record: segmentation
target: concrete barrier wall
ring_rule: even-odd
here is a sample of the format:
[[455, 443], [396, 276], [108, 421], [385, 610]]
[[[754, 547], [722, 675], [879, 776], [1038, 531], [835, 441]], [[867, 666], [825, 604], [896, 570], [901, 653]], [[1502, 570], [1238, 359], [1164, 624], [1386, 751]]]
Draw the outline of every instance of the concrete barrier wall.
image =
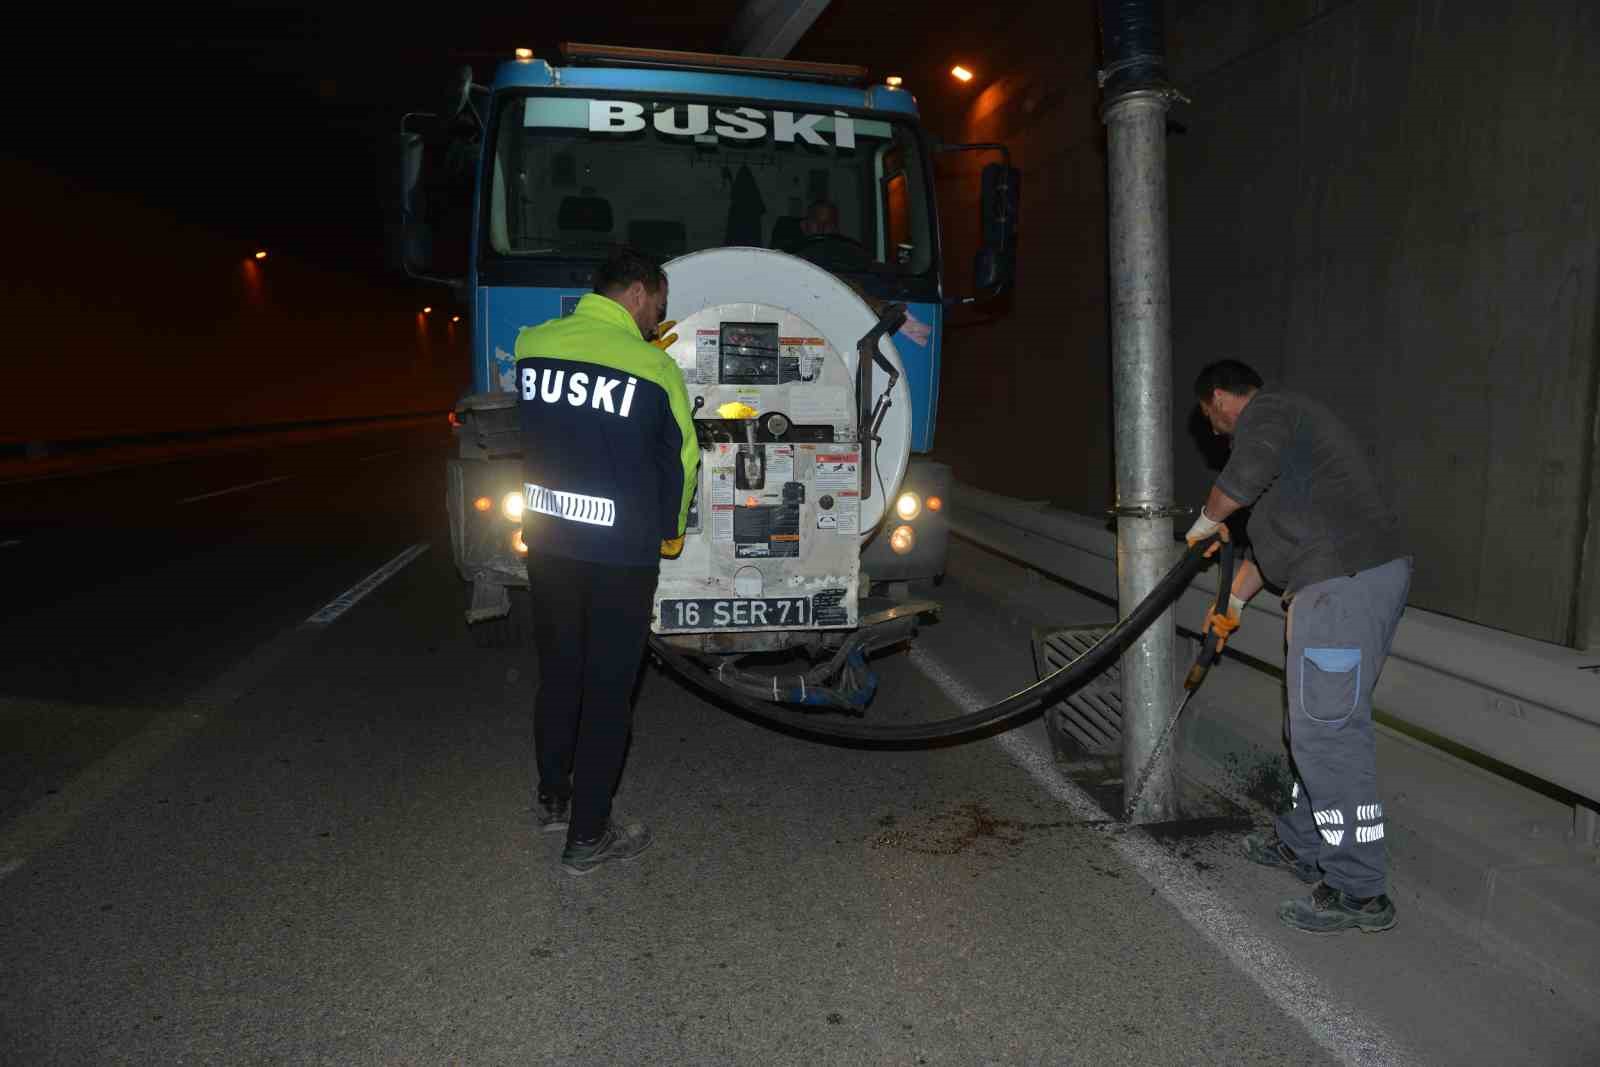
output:
[[387, 415], [449, 408], [468, 378], [465, 326], [448, 323], [454, 309], [443, 290], [434, 295], [435, 314], [419, 315], [420, 301], [402, 279], [392, 285], [295, 261], [278, 249], [258, 264], [253, 247], [186, 225], [126, 198], [113, 196], [24, 163], [3, 164], [6, 194], [3, 313], [7, 338], [0, 391], [0, 446], [163, 433], [337, 418]]

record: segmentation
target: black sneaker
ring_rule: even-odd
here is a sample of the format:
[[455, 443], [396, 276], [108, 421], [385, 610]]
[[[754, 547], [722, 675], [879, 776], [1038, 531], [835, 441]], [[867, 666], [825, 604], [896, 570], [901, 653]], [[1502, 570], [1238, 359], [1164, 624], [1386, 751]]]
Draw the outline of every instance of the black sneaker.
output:
[[1297, 854], [1279, 839], [1275, 831], [1248, 834], [1244, 840], [1244, 852], [1251, 861], [1265, 866], [1286, 870], [1307, 885], [1318, 883], [1321, 877], [1319, 870], [1313, 865], [1301, 860]]
[[1397, 924], [1396, 909], [1386, 893], [1364, 898], [1355, 897], [1322, 883], [1307, 897], [1286, 900], [1279, 907], [1278, 916], [1286, 926], [1312, 933], [1327, 934], [1353, 928], [1368, 932], [1377, 932], [1390, 929]]
[[569, 873], [580, 876], [591, 873], [603, 864], [613, 861], [630, 861], [636, 858], [653, 844], [653, 834], [643, 824], [631, 824], [625, 827], [611, 823], [599, 838], [588, 842], [569, 842], [563, 852], [560, 866]]
[[566, 831], [569, 826], [570, 799], [554, 797], [541, 793], [537, 795], [533, 811], [536, 823], [541, 832], [551, 832]]

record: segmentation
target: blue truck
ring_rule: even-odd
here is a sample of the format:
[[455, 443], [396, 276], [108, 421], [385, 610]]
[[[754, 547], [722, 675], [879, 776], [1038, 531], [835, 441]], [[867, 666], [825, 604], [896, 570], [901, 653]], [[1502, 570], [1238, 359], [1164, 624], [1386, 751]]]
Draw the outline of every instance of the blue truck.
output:
[[[912, 93], [849, 66], [569, 43], [556, 65], [518, 49], [485, 87], [463, 68], [444, 109], [407, 115], [401, 124], [399, 257], [409, 275], [451, 286], [471, 323], [472, 381], [451, 415], [459, 448], [450, 463], [447, 500], [455, 562], [473, 590], [466, 621], [479, 625], [507, 615], [510, 587], [525, 585], [514, 341], [520, 328], [571, 312], [603, 256], [622, 243], [662, 259], [671, 282], [672, 346], [691, 395], [704, 459], [685, 553], [663, 565], [654, 632], [706, 656], [790, 649], [825, 658], [869, 631], [893, 638], [915, 612], [874, 610], [876, 596], [905, 601], [909, 582], [942, 576], [948, 538], [949, 469], [931, 461], [946, 310], [999, 294], [1013, 274], [1018, 178], [1002, 145], [938, 145], [924, 133]], [[964, 294], [946, 295], [933, 176], [935, 157], [954, 150], [995, 154], [970, 180], [981, 182], [980, 247]]]

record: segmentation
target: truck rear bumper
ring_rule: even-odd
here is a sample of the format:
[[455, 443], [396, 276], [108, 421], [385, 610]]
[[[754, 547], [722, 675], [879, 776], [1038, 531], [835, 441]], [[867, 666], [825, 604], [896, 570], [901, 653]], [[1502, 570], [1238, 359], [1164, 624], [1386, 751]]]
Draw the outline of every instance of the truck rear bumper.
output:
[[[455, 458], [448, 461], [446, 502], [454, 563], [464, 580], [489, 586], [526, 586], [526, 551], [518, 551], [522, 521], [508, 518], [501, 508], [507, 494], [522, 495], [522, 464], [520, 458], [489, 460]], [[480, 510], [476, 502], [487, 499], [488, 508]]]

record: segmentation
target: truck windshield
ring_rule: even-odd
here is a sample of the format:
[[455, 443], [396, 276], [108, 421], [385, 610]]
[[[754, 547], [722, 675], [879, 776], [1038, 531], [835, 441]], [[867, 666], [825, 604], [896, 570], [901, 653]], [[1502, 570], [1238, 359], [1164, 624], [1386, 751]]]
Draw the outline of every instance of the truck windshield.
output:
[[935, 267], [933, 234], [921, 150], [911, 125], [839, 112], [800, 111], [727, 102], [670, 102], [623, 96], [526, 95], [501, 99], [488, 192], [487, 239], [494, 254], [510, 257], [602, 257], [613, 245], [628, 244], [663, 258], [717, 246], [756, 246], [792, 252], [835, 272], [860, 271], [923, 274]]

